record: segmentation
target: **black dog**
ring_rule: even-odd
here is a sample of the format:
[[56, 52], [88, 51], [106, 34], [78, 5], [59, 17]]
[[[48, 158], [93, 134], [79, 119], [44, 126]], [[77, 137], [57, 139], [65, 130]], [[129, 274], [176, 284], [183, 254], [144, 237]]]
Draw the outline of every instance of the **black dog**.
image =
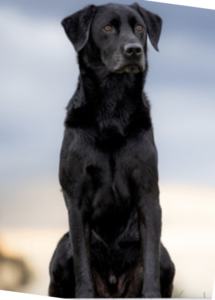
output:
[[49, 295], [57, 297], [83, 298], [100, 297], [145, 297], [150, 298], [171, 297], [174, 266], [166, 250], [160, 242], [161, 228], [161, 209], [159, 203], [159, 196], [156, 148], [154, 142], [149, 103], [143, 90], [147, 69], [147, 34], [156, 51], [161, 30], [162, 22], [160, 17], [142, 8], [138, 4], [128, 5], [107, 4], [102, 6], [89, 6], [82, 10], [63, 20], [62, 24], [77, 53], [80, 72], [78, 87], [67, 108], [64, 139], [61, 152], [60, 167], [60, 181], [68, 210], [70, 231], [60, 241], [54, 254], [50, 267], [51, 282], [49, 288]]

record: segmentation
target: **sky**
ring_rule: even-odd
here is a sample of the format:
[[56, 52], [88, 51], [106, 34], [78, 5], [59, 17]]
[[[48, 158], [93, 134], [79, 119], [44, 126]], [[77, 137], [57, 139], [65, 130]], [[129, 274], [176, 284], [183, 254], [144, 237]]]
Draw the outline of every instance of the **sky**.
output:
[[[139, 4], [162, 17], [163, 25], [158, 52], [148, 43], [149, 70], [145, 87], [151, 106], [155, 137], [159, 158], [159, 174], [161, 190], [164, 225], [164, 241], [171, 253], [177, 265], [177, 281], [184, 290], [193, 285], [193, 292], [189, 295], [203, 297], [203, 292], [207, 292], [206, 296], [210, 296], [210, 289], [215, 267], [214, 257], [215, 245], [211, 237], [215, 231], [214, 215], [215, 211], [215, 60], [215, 40], [214, 36], [215, 22], [215, 10], [195, 8], [138, 0]], [[51, 228], [55, 230], [68, 227], [66, 210], [58, 181], [59, 156], [64, 128], [65, 108], [77, 85], [78, 71], [75, 52], [60, 23], [63, 18], [84, 7], [90, 1], [54, 0], [0, 0], [0, 229], [0, 235], [6, 233], [6, 239], [14, 241], [15, 228], [34, 228], [38, 229]], [[206, 276], [204, 288], [201, 275], [208, 271], [210, 281]], [[100, 5], [107, 2], [99, 0], [93, 0], [93, 4]], [[130, 4], [134, 1], [118, 0], [113, 2]], [[31, 247], [24, 247], [31, 257]], [[47, 258], [51, 255], [42, 248]], [[16, 241], [23, 240], [17, 236]], [[197, 277], [191, 281], [193, 274]], [[187, 270], [188, 263], [192, 266]]]
[[[40, 177], [57, 177], [58, 171], [59, 154], [63, 133], [63, 124], [67, 102], [74, 92], [77, 83], [78, 71], [74, 50], [64, 33], [60, 23], [63, 18], [86, 5], [87, 1], [66, 1], [45, 0], [32, 1], [22, 0], [16, 1], [0, 0], [0, 38], [1, 42], [0, 69], [1, 88], [0, 93], [0, 131], [1, 183], [4, 187], [18, 181], [33, 179]], [[211, 10], [143, 1], [138, 1], [146, 8], [160, 15], [163, 20], [163, 28], [159, 44], [160, 51], [156, 52], [149, 43], [149, 72], [145, 89], [152, 106], [152, 113], [156, 143], [159, 155], [159, 172], [161, 181], [214, 186], [215, 170], [215, 120], [214, 116], [215, 108], [215, 61], [214, 57], [215, 45], [214, 33], [215, 21], [215, 11]], [[101, 4], [106, 2], [97, 0], [94, 4]], [[131, 1], [120, 1], [127, 4]]]

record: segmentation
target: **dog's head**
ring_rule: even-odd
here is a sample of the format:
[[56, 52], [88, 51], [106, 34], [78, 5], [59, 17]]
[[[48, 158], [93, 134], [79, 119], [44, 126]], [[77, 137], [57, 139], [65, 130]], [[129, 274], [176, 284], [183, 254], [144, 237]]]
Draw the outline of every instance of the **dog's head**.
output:
[[102, 6], [96, 6], [92, 5], [85, 8], [66, 18], [62, 22], [62, 24], [68, 37], [72, 43], [76, 51], [79, 52], [86, 47], [89, 43], [93, 43], [94, 49], [96, 48], [97, 57], [110, 72], [121, 73], [132, 73], [143, 72], [146, 67], [146, 52], [147, 34], [153, 46], [158, 52], [158, 43], [161, 31], [162, 21], [160, 17], [148, 11], [141, 7], [136, 3], [128, 6], [110, 3]]

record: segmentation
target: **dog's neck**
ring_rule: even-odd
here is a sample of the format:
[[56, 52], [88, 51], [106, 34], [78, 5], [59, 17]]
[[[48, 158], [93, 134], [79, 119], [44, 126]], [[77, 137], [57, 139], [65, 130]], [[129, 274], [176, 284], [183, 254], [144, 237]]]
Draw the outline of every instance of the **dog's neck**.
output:
[[65, 126], [89, 129], [93, 127], [97, 131], [99, 136], [107, 136], [109, 137], [115, 135], [120, 138], [126, 136], [129, 128], [132, 128], [133, 124], [138, 122], [138, 128], [151, 126], [150, 116], [148, 102], [143, 91], [147, 69], [146, 72], [141, 72], [136, 74], [124, 73], [122, 74], [112, 73], [103, 66], [95, 63], [92, 67], [92, 62], [88, 66], [87, 61], [83, 61], [83, 55], [79, 55], [79, 59], [80, 73], [78, 87], [68, 107], [68, 113]]
[[[126, 74], [128, 73], [120, 74], [112, 73], [107, 70], [100, 68], [90, 69], [86, 70], [86, 68], [81, 70], [80, 83], [84, 91], [85, 99], [94, 106], [96, 115], [98, 119], [99, 124], [105, 123], [102, 126], [107, 127], [111, 122], [114, 123], [114, 118], [121, 119], [121, 123], [123, 122], [127, 122], [126, 118], [129, 118], [129, 114], [132, 114], [134, 110], [139, 104], [140, 106], [142, 101], [143, 85], [143, 73], [135, 74]], [[126, 112], [126, 115], [123, 113]]]
[[[104, 65], [99, 57], [101, 56], [99, 52], [89, 46], [85, 49], [84, 49], [82, 53], [78, 55], [79, 66], [80, 72], [80, 83], [82, 86], [86, 95], [86, 98], [90, 101], [96, 102], [98, 100], [99, 102], [103, 101], [107, 102], [117, 102], [121, 100], [130, 98], [131, 102], [137, 101], [141, 97], [144, 87], [148, 66], [147, 64], [144, 72], [140, 72], [136, 74], [128, 73], [123, 73], [121, 74], [110, 72], [106, 66]], [[90, 61], [88, 60], [90, 55]]]

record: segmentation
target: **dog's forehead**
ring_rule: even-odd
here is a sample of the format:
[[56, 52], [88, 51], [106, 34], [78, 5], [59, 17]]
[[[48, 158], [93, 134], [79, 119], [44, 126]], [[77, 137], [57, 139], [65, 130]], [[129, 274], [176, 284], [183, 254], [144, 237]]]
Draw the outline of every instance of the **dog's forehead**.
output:
[[132, 18], [132, 17], [138, 20], [142, 19], [141, 18], [140, 14], [134, 9], [131, 7], [127, 5], [118, 4], [114, 3], [108, 3], [108, 4], [100, 6], [97, 6], [97, 12], [95, 16], [95, 19], [102, 22], [109, 21], [112, 19], [119, 19], [119, 20]]

